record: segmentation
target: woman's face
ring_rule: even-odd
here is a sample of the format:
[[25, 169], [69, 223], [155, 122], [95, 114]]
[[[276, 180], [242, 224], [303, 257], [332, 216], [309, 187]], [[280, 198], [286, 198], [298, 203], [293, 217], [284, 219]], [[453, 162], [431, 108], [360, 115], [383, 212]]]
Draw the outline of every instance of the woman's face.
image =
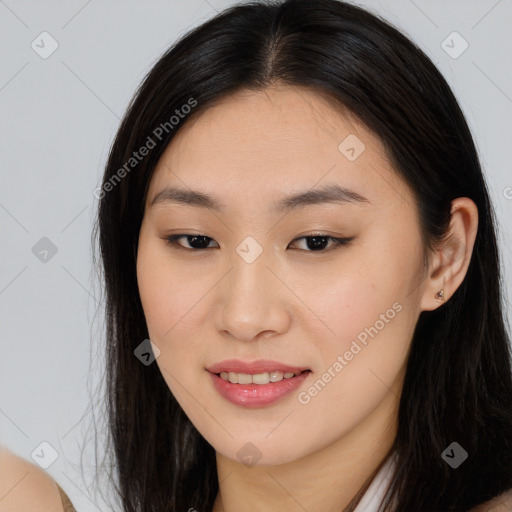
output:
[[[274, 87], [261, 92], [244, 92], [231, 96], [181, 128], [160, 159], [149, 187], [140, 234], [137, 263], [138, 284], [150, 338], [160, 351], [156, 361], [169, 388], [193, 424], [216, 451], [236, 461], [248, 455], [259, 464], [283, 464], [322, 449], [368, 423], [386, 403], [397, 402], [410, 342], [421, 308], [424, 280], [419, 224], [412, 193], [390, 166], [379, 139], [353, 118], [342, 114], [323, 98], [302, 88]], [[262, 360], [275, 362], [248, 369], [221, 363], [233, 359], [248, 363]], [[211, 204], [192, 198], [192, 191], [211, 196]], [[285, 366], [310, 370], [291, 378]], [[349, 189], [352, 193], [344, 198], [334, 187]], [[187, 234], [178, 239], [171, 246], [165, 237]], [[232, 383], [215, 374], [227, 370]], [[350, 240], [338, 246], [331, 237]], [[331, 200], [321, 199], [330, 186]], [[164, 191], [171, 188], [181, 190], [183, 195]], [[260, 374], [251, 385], [252, 374]]]

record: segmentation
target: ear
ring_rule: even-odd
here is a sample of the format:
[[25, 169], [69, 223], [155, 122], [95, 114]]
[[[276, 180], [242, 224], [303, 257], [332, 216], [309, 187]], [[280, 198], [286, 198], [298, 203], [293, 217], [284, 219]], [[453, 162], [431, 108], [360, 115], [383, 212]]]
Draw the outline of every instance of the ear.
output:
[[[430, 258], [428, 274], [421, 302], [421, 310], [427, 311], [434, 310], [449, 299], [464, 280], [470, 262], [478, 227], [478, 210], [474, 202], [466, 197], [460, 197], [452, 201], [451, 218], [448, 234]], [[436, 294], [441, 290], [445, 291], [443, 299], [436, 299]]]

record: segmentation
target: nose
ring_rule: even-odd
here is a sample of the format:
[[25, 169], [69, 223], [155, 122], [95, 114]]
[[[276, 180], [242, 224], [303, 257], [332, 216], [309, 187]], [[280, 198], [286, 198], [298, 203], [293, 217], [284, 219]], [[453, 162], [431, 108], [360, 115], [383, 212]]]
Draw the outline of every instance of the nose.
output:
[[287, 280], [269, 266], [269, 262], [263, 254], [250, 264], [236, 254], [233, 260], [233, 265], [227, 276], [221, 282], [216, 289], [214, 321], [218, 331], [237, 340], [248, 342], [284, 333], [289, 329], [291, 318], [292, 299], [293, 295], [283, 282]]

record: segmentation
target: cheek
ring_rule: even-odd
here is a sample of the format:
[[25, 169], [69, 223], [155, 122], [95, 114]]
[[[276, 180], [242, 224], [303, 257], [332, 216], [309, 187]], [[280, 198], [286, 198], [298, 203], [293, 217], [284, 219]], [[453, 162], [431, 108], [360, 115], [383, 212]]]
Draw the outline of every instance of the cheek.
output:
[[416, 266], [406, 267], [391, 249], [388, 254], [383, 247], [378, 256], [374, 256], [374, 252], [368, 251], [360, 258], [343, 260], [343, 264], [326, 276], [315, 272], [315, 277], [304, 282], [298, 295], [304, 297], [313, 314], [304, 316], [310, 323], [303, 328], [311, 332], [317, 331], [316, 342], [324, 368], [330, 368], [337, 360], [338, 356], [345, 356], [347, 368], [351, 367], [350, 371], [344, 371], [347, 378], [359, 380], [362, 366], [367, 374], [369, 366], [385, 367], [387, 375], [391, 376], [404, 362], [417, 318], [414, 295], [409, 295]]
[[171, 260], [165, 249], [153, 242], [140, 245], [137, 263], [137, 273], [139, 292], [150, 338], [160, 350], [160, 354], [155, 361], [170, 391], [194, 425], [201, 425], [208, 421], [204, 416], [205, 410], [202, 405], [201, 392], [204, 391], [206, 372], [198, 372], [198, 359], [204, 351], [200, 336], [191, 336], [190, 332], [194, 325], [203, 325], [197, 317], [200, 310], [199, 304], [201, 296], [205, 294], [207, 289], [197, 275], [190, 275], [185, 266], [170, 265]]
[[139, 293], [149, 331], [155, 338], [162, 338], [190, 308], [189, 303], [194, 295], [194, 287], [197, 287], [197, 279], [192, 279], [183, 274], [183, 269], [172, 265], [164, 241], [141, 231], [137, 261], [137, 278]]
[[347, 257], [340, 264], [325, 270], [321, 269], [309, 273], [310, 277], [298, 279], [295, 291], [297, 295], [306, 305], [311, 312], [301, 318], [308, 318], [309, 324], [306, 328], [311, 332], [317, 331], [319, 335], [317, 339], [321, 340], [328, 345], [333, 343], [342, 344], [356, 336], [361, 329], [375, 322], [378, 318], [379, 313], [391, 307], [392, 303], [388, 297], [393, 294], [387, 293], [383, 294], [385, 284], [378, 281], [384, 277], [359, 261], [351, 263]]
[[137, 256], [137, 278], [139, 294], [144, 312], [149, 333], [151, 338], [155, 337], [156, 342], [157, 333], [161, 334], [161, 330], [166, 318], [172, 295], [165, 293], [167, 276], [161, 263], [158, 253], [158, 249], [154, 250], [147, 244], [142, 239]]
[[[374, 410], [388, 393], [406, 361], [407, 353], [414, 327], [414, 306], [411, 301], [406, 302], [406, 285], [396, 277], [400, 264], [389, 262], [385, 269], [360, 260], [358, 268], [347, 265], [329, 279], [309, 282], [302, 292], [307, 299], [315, 315], [307, 315], [311, 322], [306, 328], [310, 333], [315, 325], [318, 335], [313, 339], [317, 349], [318, 361], [315, 378], [298, 398], [307, 413], [307, 420], [311, 428], [323, 430], [325, 435], [339, 435], [338, 429], [349, 430]], [[330, 428], [323, 425], [326, 410], [330, 410], [331, 418], [339, 426]]]
[[[194, 362], [197, 367], [197, 358], [201, 351], [201, 336], [190, 336], [191, 330], [204, 323], [204, 319], [197, 316], [202, 315], [201, 300], [206, 294], [211, 285], [198, 278], [197, 267], [173, 264], [166, 247], [162, 241], [156, 238], [146, 241], [142, 236], [137, 261], [137, 276], [139, 293], [150, 338], [160, 350], [160, 355], [156, 362], [173, 374], [181, 372], [183, 368], [192, 368]], [[168, 378], [164, 372], [164, 378]], [[192, 267], [196, 269], [193, 273]]]

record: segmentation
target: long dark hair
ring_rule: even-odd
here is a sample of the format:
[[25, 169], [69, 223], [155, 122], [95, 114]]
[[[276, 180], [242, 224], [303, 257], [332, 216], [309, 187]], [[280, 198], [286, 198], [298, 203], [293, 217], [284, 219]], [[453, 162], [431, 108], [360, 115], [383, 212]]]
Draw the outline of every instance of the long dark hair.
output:
[[[413, 337], [399, 409], [398, 432], [392, 449], [397, 455], [397, 466], [383, 510], [396, 512], [466, 510], [512, 488], [512, 378], [510, 341], [504, 323], [501, 276], [494, 214], [472, 136], [462, 112], [445, 79], [421, 49], [385, 20], [359, 7], [337, 0], [289, 0], [246, 3], [232, 6], [183, 36], [156, 62], [139, 87], [121, 123], [110, 152], [98, 198], [100, 202], [93, 237], [99, 236], [106, 302], [106, 405], [116, 487], [125, 512], [211, 511], [218, 490], [215, 451], [196, 430], [174, 398], [155, 363], [147, 366], [134, 357], [134, 349], [149, 336], [137, 287], [136, 253], [147, 188], [156, 164], [167, 144], [183, 125], [227, 95], [241, 89], [262, 90], [275, 82], [305, 87], [348, 109], [382, 140], [392, 165], [413, 191], [417, 202], [425, 251], [444, 238], [449, 224], [451, 200], [468, 196], [478, 207], [479, 225], [473, 252], [465, 279], [448, 301], [435, 310], [421, 312]], [[440, 455], [455, 440], [470, 456], [456, 469], [452, 469]], [[138, 149], [149, 144], [154, 143], [144, 158], [130, 160]]]

